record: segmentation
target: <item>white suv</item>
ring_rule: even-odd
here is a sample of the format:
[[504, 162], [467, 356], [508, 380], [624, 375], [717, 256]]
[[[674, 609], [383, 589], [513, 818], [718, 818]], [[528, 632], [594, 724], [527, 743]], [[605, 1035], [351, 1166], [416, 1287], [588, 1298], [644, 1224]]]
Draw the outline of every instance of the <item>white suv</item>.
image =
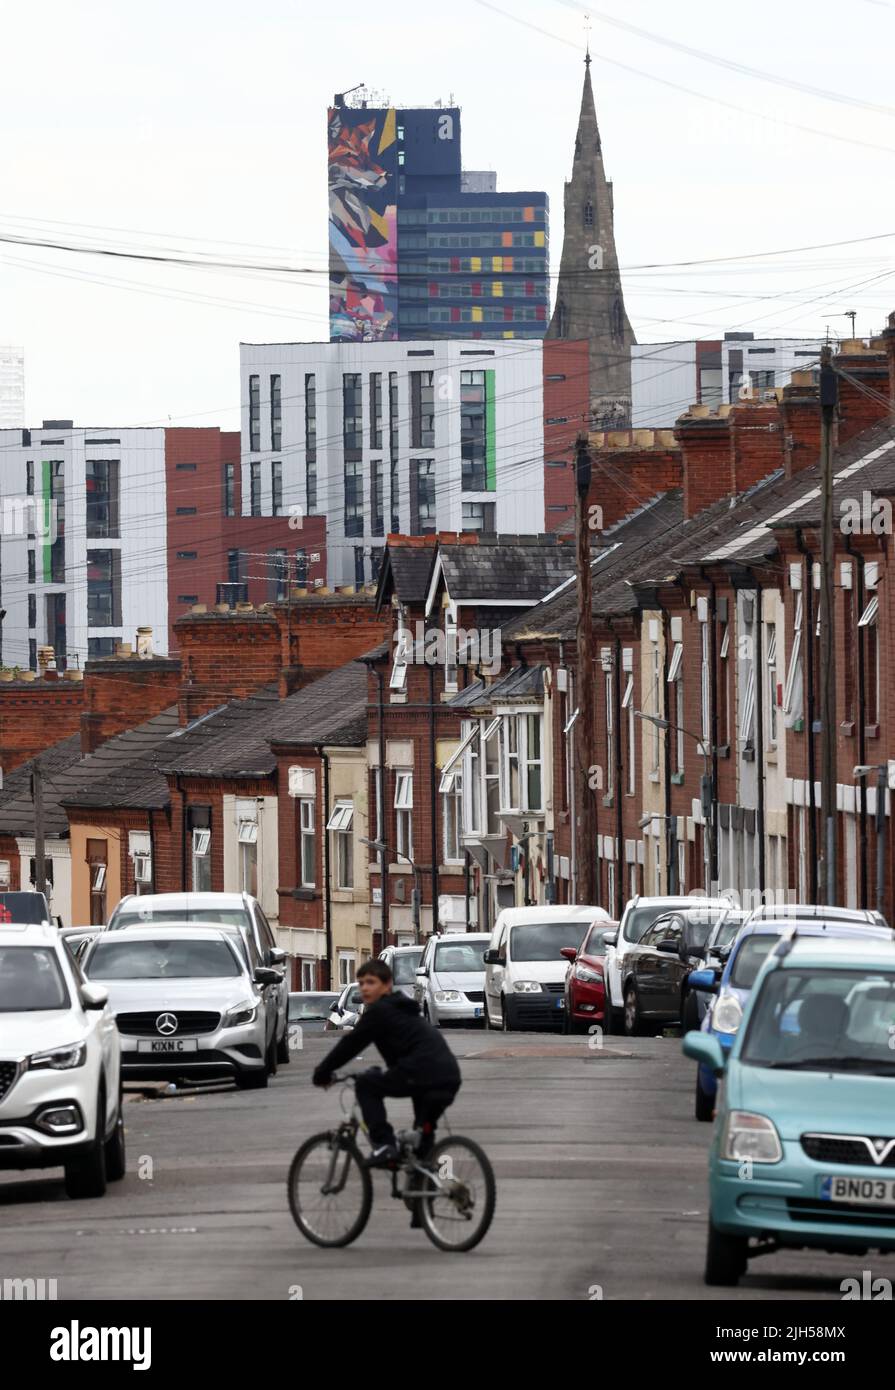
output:
[[670, 911], [706, 906], [722, 909], [730, 909], [730, 901], [726, 898], [710, 898], [703, 894], [695, 891], [688, 895], [644, 897], [634, 897], [626, 904], [614, 943], [607, 946], [605, 957], [605, 972], [610, 992], [609, 1007], [606, 1011], [605, 1030], [610, 1033], [620, 1030], [624, 1005], [623, 982], [628, 956], [659, 917]]
[[3, 924], [0, 928], [0, 1170], [64, 1166], [66, 1192], [74, 1198], [103, 1196], [107, 1180], [121, 1179], [125, 1172], [124, 1124], [121, 1097], [120, 1039], [105, 989], [88, 984], [53, 926]]

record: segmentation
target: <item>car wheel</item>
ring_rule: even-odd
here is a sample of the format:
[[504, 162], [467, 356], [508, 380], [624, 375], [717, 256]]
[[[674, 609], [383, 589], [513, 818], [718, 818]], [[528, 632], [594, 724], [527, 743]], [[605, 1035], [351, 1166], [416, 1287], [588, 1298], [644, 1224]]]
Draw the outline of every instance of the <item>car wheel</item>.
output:
[[106, 1151], [104, 1139], [105, 1093], [101, 1087], [97, 1103], [97, 1118], [95, 1138], [83, 1156], [66, 1164], [64, 1168], [66, 1194], [72, 1199], [95, 1198], [103, 1196], [106, 1190]]
[[696, 993], [690, 989], [684, 997], [681, 1013], [682, 1028], [684, 1032], [699, 1029], [700, 1023]]
[[709, 1226], [704, 1278], [705, 1285], [713, 1287], [735, 1287], [748, 1268], [748, 1242], [746, 1238], [727, 1235], [715, 1230], [710, 1218]]
[[697, 1069], [695, 1095], [695, 1118], [699, 1121], [710, 1122], [714, 1119], [715, 1098], [707, 1094], [702, 1085], [699, 1069]]
[[513, 1030], [513, 1021], [511, 1017], [507, 999], [504, 994], [501, 998], [501, 1031], [505, 1033], [509, 1032]]
[[642, 1021], [639, 1004], [639, 1000], [636, 989], [631, 983], [625, 991], [624, 1018], [624, 1030], [627, 1037], [639, 1036], [642, 1029]]
[[269, 1075], [266, 1067], [251, 1071], [238, 1072], [236, 1076], [236, 1084], [238, 1089], [245, 1090], [263, 1089], [268, 1087]]
[[282, 1039], [277, 1043], [276, 1052], [276, 1059], [279, 1064], [288, 1064], [291, 1060], [291, 1054], [289, 1044], [289, 1027], [287, 1018], [283, 1033]]
[[278, 1048], [275, 1033], [271, 1039], [267, 1049], [266, 1058], [266, 1067], [268, 1075], [272, 1077], [276, 1075], [277, 1071]]
[[126, 1170], [126, 1159], [125, 1132], [122, 1094], [119, 1089], [118, 1112], [115, 1127], [112, 1134], [105, 1142], [105, 1159], [106, 1177], [108, 1181], [117, 1181], [124, 1178]]

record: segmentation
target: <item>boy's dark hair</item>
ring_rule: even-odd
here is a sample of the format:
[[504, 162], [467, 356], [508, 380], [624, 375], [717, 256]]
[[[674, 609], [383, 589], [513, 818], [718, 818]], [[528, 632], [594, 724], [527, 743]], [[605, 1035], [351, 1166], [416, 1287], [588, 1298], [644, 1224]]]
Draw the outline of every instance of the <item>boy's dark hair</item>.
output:
[[393, 979], [392, 971], [386, 962], [379, 959], [372, 959], [365, 962], [358, 968], [356, 977], [358, 981], [365, 976], [373, 976], [385, 983], [391, 983]]

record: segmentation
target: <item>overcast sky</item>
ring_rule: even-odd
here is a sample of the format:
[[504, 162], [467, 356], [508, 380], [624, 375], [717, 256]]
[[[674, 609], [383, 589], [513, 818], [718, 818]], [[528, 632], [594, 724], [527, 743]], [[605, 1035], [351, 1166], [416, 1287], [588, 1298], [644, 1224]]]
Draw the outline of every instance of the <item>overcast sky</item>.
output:
[[[0, 341], [25, 347], [28, 420], [68, 416], [83, 424], [237, 424], [239, 341], [327, 339], [326, 108], [334, 92], [364, 82], [400, 105], [461, 104], [464, 167], [497, 169], [500, 190], [546, 188], [551, 202], [552, 268], [559, 267], [563, 181], [569, 173], [583, 70], [584, 6], [565, 0], [497, 0], [497, 9], [478, 0], [316, 4], [300, 0], [151, 0], [139, 7], [103, 0], [7, 0], [3, 14], [4, 70], [0, 93], [0, 232], [281, 261], [315, 271], [303, 276], [210, 272], [0, 244]], [[616, 233], [629, 312], [640, 342], [716, 336], [725, 329], [753, 328], [757, 335], [848, 333], [844, 310], [857, 309], [859, 334], [879, 330], [895, 302], [895, 238], [830, 250], [693, 268], [635, 269], [648, 264], [731, 256], [863, 238], [894, 231], [895, 105], [888, 106], [895, 6], [883, 0], [752, 1], [746, 6], [715, 0], [602, 0], [592, 16], [593, 77], [608, 173], [615, 183]], [[774, 75], [798, 90], [679, 51], [673, 43]], [[662, 44], [607, 23], [607, 17], [660, 36]], [[845, 101], [808, 93], [805, 87], [836, 93]]]

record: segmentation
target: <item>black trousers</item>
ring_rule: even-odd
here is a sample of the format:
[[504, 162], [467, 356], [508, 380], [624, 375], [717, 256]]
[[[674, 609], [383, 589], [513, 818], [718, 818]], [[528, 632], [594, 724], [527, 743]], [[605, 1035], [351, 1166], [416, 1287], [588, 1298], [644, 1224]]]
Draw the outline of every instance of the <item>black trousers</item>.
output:
[[403, 1075], [395, 1069], [374, 1068], [358, 1075], [356, 1082], [356, 1097], [373, 1146], [377, 1147], [395, 1142], [394, 1130], [388, 1120], [384, 1100], [389, 1097], [397, 1098], [410, 1097], [413, 1104], [415, 1125], [419, 1128], [435, 1127], [441, 1116], [454, 1100], [459, 1089], [460, 1083], [448, 1086], [419, 1088], [411, 1086]]

